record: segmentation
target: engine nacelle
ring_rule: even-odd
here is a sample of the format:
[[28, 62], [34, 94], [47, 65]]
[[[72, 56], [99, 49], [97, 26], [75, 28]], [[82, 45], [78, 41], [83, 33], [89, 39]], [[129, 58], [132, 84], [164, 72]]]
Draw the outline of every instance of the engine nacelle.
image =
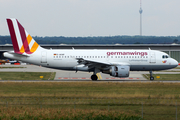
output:
[[77, 71], [89, 71], [89, 68], [87, 66], [83, 65], [78, 65], [73, 68], [74, 69]]
[[110, 75], [116, 77], [129, 77], [129, 75], [130, 67], [128, 66], [112, 66], [110, 70]]

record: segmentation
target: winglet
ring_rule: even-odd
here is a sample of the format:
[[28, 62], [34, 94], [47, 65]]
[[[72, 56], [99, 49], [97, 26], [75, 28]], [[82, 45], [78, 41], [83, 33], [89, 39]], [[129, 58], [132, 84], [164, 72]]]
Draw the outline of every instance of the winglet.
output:
[[35, 52], [38, 48], [39, 46], [36, 41], [32, 38], [24, 28], [18, 21], [17, 19], [11, 18], [12, 19], [7, 19], [7, 23], [9, 28], [9, 30], [11, 37], [12, 42], [14, 50], [15, 53], [20, 54], [26, 53], [27, 54], [31, 54]]

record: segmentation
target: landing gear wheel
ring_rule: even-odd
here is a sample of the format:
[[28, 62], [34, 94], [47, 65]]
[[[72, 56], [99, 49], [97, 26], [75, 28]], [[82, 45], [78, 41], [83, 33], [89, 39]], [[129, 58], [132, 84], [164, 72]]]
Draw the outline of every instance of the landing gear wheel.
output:
[[91, 78], [91, 80], [96, 81], [98, 79], [97, 75], [92, 75]]
[[148, 71], [150, 72], [150, 80], [153, 81], [154, 79], [152, 71]]
[[154, 77], [150, 77], [150, 80], [153, 81], [154, 79]]

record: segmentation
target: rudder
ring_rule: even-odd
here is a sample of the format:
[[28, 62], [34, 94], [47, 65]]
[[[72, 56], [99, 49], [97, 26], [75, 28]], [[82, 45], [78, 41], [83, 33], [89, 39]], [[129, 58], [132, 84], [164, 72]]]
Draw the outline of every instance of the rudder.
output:
[[9, 30], [11, 37], [12, 42], [15, 54], [16, 53], [21, 54], [25, 53], [27, 54], [31, 54], [35, 52], [39, 46], [38, 44], [30, 35], [18, 21], [18, 20], [13, 18], [11, 19], [7, 19], [7, 23], [9, 28]]

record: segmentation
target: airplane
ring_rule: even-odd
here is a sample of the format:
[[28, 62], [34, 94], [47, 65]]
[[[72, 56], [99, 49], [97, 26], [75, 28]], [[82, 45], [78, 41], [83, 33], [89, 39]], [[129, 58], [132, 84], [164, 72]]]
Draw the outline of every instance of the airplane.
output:
[[170, 69], [174, 68], [178, 66], [178, 62], [167, 54], [163, 52], [149, 49], [145, 50], [140, 50], [134, 49], [136, 50], [125, 49], [103, 50], [97, 50], [93, 49], [89, 50], [83, 49], [79, 49], [77, 50], [73, 48], [71, 49], [57, 50], [59, 49], [45, 49], [40, 46], [30, 35], [18, 21], [17, 19], [13, 18], [8, 18], [7, 22], [13, 45], [14, 51], [10, 51], [3, 53], [5, 57], [37, 65], [39, 65], [50, 68], [73, 71], [80, 71], [93, 72], [91, 79], [95, 82], [98, 78], [96, 74], [101, 72], [107, 74], [111, 75], [113, 77], [117, 77], [122, 78], [129, 77], [130, 71], [150, 71], [150, 80], [154, 80], [152, 71], [159, 70], [163, 70]]

